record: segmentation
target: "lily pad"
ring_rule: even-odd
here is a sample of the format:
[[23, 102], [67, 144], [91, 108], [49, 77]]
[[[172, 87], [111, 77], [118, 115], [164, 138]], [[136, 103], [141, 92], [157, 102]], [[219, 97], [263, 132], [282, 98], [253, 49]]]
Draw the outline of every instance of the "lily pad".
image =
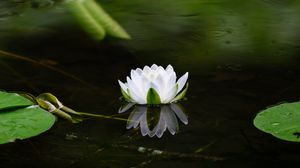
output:
[[0, 144], [9, 143], [9, 142], [13, 142], [17, 139], [23, 139], [32, 137], [40, 134], [50, 129], [55, 122], [55, 116], [48, 112], [35, 105], [34, 105], [24, 108], [20, 108], [16, 110], [3, 112], [0, 113]]
[[33, 104], [33, 102], [26, 98], [15, 93], [11, 93], [5, 92], [0, 91], [0, 144], [16, 141], [14, 140], [19, 139], [23, 139], [35, 136], [51, 128], [55, 121], [55, 116], [47, 111], [44, 110], [38, 106]]
[[254, 120], [254, 125], [259, 129], [264, 132], [269, 133], [278, 138], [284, 140], [296, 142], [300, 142], [300, 102], [297, 102], [293, 103], [286, 103], [271, 107], [258, 113]]
[[0, 110], [12, 108], [17, 107], [24, 107], [28, 106], [33, 105], [33, 102], [23, 97], [16, 93], [12, 93], [4, 92], [0, 91]]

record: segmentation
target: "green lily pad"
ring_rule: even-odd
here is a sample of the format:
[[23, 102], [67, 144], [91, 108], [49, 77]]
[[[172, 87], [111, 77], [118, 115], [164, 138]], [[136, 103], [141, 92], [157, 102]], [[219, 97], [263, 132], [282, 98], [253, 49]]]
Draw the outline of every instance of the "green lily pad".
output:
[[254, 120], [254, 125], [259, 129], [264, 132], [269, 133], [278, 138], [284, 140], [296, 142], [300, 142], [300, 102], [297, 102], [293, 103], [286, 103], [271, 107], [258, 113]]
[[17, 139], [23, 139], [35, 136], [51, 128], [55, 121], [55, 116], [36, 105], [33, 105], [34, 103], [28, 99], [15, 93], [11, 93], [5, 92], [0, 91], [0, 144], [2, 144], [15, 141]]
[[17, 107], [24, 107], [28, 106], [33, 105], [33, 102], [15, 93], [11, 93], [5, 92], [0, 91], [0, 110], [2, 110]]
[[16, 110], [3, 112], [0, 113], [0, 144], [9, 143], [9, 142], [13, 142], [17, 139], [23, 139], [32, 137], [40, 134], [50, 129], [55, 122], [55, 116], [48, 112], [42, 109], [38, 106], [33, 105], [25, 108], [20, 108]]

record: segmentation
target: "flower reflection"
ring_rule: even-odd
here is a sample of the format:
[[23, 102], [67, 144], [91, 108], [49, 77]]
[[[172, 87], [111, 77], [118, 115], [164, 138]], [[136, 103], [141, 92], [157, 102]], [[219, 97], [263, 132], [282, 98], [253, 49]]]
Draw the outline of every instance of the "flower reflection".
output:
[[131, 104], [129, 104], [119, 111], [121, 114], [129, 109], [133, 109], [129, 115], [126, 128], [129, 129], [137, 128], [139, 127], [141, 131], [141, 134], [144, 136], [148, 135], [148, 136], [152, 137], [156, 136], [160, 138], [164, 133], [167, 130], [173, 135], [177, 133], [179, 129], [179, 126], [178, 119], [183, 123], [186, 125], [188, 124], [188, 117], [183, 111], [182, 107], [177, 104], [163, 105], [159, 107], [153, 107], [137, 105]]

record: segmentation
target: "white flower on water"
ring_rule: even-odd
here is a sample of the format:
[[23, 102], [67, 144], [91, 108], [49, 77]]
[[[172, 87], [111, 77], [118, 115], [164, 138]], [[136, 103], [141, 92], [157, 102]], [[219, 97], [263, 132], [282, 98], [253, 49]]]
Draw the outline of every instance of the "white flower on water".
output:
[[[165, 69], [161, 66], [156, 66], [158, 65], [154, 64], [150, 67], [146, 66], [142, 69], [138, 68], [131, 71], [130, 77], [127, 76], [127, 82], [124, 83], [119, 80], [119, 83], [121, 87], [121, 91], [123, 96], [127, 101], [139, 104], [166, 104], [170, 103], [175, 102], [181, 99], [185, 96], [188, 86], [186, 83], [188, 78], [188, 71], [181, 77], [176, 81], [176, 74], [172, 66], [168, 65]], [[185, 86], [186, 85], [186, 89], [182, 90]]]

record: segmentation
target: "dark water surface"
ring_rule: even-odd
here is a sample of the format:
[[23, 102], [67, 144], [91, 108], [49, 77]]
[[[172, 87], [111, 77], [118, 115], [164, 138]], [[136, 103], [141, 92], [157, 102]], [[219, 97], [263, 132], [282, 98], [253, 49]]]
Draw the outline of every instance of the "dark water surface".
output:
[[[51, 92], [67, 105], [79, 111], [108, 115], [116, 115], [121, 104], [117, 79], [125, 80], [131, 69], [154, 63], [165, 66], [172, 64], [179, 77], [188, 70], [190, 87], [187, 96], [187, 100], [181, 103], [188, 115], [189, 125], [180, 124], [180, 131], [174, 136], [167, 131], [162, 138], [141, 136], [139, 130], [127, 130], [125, 121], [105, 119], [89, 119], [75, 125], [60, 118], [52, 129], [37, 137], [0, 146], [0, 167], [138, 167], [224, 167], [228, 168], [237, 167], [289, 167], [300, 164], [300, 144], [279, 140], [258, 130], [253, 126], [252, 121], [258, 111], [280, 102], [296, 101], [300, 99], [299, 46], [300, 37], [299, 6], [298, 1], [249, 1], [241, 3], [237, 1], [204, 1], [189, 0], [184, 2], [167, 0], [156, 2], [132, 1], [128, 2], [118, 1], [102, 1], [103, 5], [128, 31], [132, 36], [132, 40], [125, 41], [109, 38], [101, 42], [92, 41], [76, 24], [61, 6], [52, 9], [30, 10], [21, 16], [0, 20], [0, 43], [1, 49], [32, 58], [40, 63], [52, 66], [60, 70], [75, 75], [77, 80], [35, 63], [31, 63], [17, 59], [1, 58], [0, 88], [9, 91], [25, 91], [37, 95], [44, 92]], [[155, 157], [150, 152], [142, 153], [137, 150], [141, 147], [161, 150], [166, 153]], [[193, 153], [198, 149], [209, 145], [205, 150], [198, 154]], [[215, 161], [214, 157], [219, 157], [225, 160]], [[129, 113], [118, 116], [127, 118]]]

